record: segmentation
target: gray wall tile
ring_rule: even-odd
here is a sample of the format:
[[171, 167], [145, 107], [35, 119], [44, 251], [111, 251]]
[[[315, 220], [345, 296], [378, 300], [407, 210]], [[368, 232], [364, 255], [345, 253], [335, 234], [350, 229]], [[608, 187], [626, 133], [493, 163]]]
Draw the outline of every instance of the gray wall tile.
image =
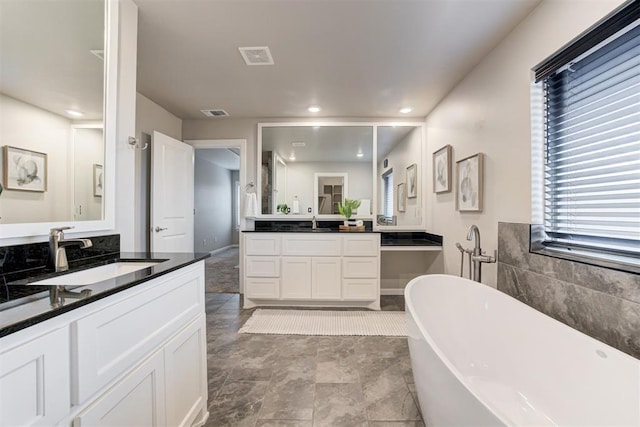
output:
[[640, 359], [640, 276], [599, 267], [582, 264], [529, 253], [529, 224], [498, 223], [499, 236], [498, 289], [514, 297], [536, 309], [586, 334]]

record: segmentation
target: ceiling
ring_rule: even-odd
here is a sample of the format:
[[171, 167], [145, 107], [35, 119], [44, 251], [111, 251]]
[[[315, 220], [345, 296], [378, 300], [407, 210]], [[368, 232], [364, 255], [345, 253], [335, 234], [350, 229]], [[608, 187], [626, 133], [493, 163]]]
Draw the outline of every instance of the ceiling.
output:
[[[274, 151], [287, 163], [294, 161], [298, 163], [303, 162], [366, 162], [371, 163], [373, 152], [372, 146], [373, 136], [373, 128], [369, 126], [295, 126], [291, 127], [264, 127], [262, 134], [262, 151]], [[304, 143], [305, 147], [295, 147], [291, 143]], [[295, 155], [295, 161], [290, 158], [291, 154]], [[359, 152], [364, 156], [356, 157]]]
[[208, 149], [195, 149], [195, 157], [205, 160], [222, 168], [230, 170], [240, 170], [240, 156], [230, 149], [222, 148], [210, 148]]
[[70, 117], [65, 110], [71, 109], [84, 113], [82, 120], [102, 120], [103, 102], [103, 75], [104, 61], [95, 55], [90, 50], [104, 50], [104, 3], [99, 1], [72, 1], [0, 0], [0, 93], [36, 106], [62, 116]]
[[[138, 70], [137, 90], [182, 119], [205, 119], [199, 109], [222, 108], [233, 117], [399, 117], [399, 108], [407, 106], [412, 107], [411, 117], [423, 117], [503, 38], [538, 4], [540, 0], [297, 0], [134, 0], [139, 7]], [[269, 66], [246, 66], [237, 48], [249, 46], [268, 46], [276, 64]], [[318, 105], [323, 109], [315, 115], [306, 111], [309, 105]]]

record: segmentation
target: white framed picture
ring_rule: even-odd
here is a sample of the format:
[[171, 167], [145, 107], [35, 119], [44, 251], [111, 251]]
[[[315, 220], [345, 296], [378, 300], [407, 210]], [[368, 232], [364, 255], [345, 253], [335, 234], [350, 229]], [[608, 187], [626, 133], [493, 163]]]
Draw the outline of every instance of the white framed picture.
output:
[[483, 185], [484, 163], [484, 155], [480, 152], [457, 162], [456, 210], [463, 212], [480, 212], [483, 208]]
[[3, 153], [4, 188], [7, 190], [13, 190], [37, 192], [45, 192], [47, 189], [47, 154], [30, 150], [9, 146], [4, 146]]
[[93, 164], [93, 192], [94, 197], [103, 197], [103, 166], [98, 164]]
[[406, 210], [406, 192], [405, 183], [401, 183], [397, 185], [397, 208], [398, 212], [405, 212]]
[[416, 198], [418, 189], [417, 188], [417, 165], [415, 163], [407, 167], [406, 178], [407, 190], [406, 188], [407, 194], [407, 198]]
[[433, 153], [433, 190], [435, 194], [451, 192], [452, 187], [452, 169], [451, 165], [452, 159], [452, 145], [446, 145]]

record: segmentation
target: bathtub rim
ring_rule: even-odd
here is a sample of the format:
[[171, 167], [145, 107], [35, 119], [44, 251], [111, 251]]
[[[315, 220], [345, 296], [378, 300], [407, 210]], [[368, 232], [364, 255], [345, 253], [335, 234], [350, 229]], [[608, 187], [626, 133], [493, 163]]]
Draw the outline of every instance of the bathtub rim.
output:
[[440, 360], [454, 376], [473, 397], [482, 402], [485, 408], [506, 425], [513, 425], [513, 422], [502, 414], [496, 411], [493, 406], [485, 404], [486, 400], [472, 389], [469, 385], [466, 379], [443, 352], [428, 332], [417, 315], [413, 301], [410, 296], [411, 290], [418, 283], [426, 278], [433, 280], [440, 278], [454, 279], [462, 281], [472, 285], [485, 286], [489, 293], [496, 292], [505, 296], [525, 310], [542, 319], [545, 318], [552, 320], [570, 334], [576, 334], [584, 339], [585, 337], [600, 345], [608, 347], [608, 350], [626, 359], [637, 366], [639, 378], [640, 378], [640, 360], [622, 351], [567, 325], [560, 321], [528, 305], [514, 297], [488, 285], [461, 277], [453, 275], [443, 274], [429, 274], [416, 277], [409, 282], [405, 288], [404, 294], [406, 311], [412, 318], [418, 329], [425, 340]]

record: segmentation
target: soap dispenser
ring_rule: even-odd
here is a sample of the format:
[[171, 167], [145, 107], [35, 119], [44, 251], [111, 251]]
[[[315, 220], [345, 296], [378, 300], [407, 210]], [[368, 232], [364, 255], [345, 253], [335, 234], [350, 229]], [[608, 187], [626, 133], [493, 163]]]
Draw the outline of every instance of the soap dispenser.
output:
[[297, 196], [294, 196], [292, 211], [293, 214], [300, 214], [299, 201]]

